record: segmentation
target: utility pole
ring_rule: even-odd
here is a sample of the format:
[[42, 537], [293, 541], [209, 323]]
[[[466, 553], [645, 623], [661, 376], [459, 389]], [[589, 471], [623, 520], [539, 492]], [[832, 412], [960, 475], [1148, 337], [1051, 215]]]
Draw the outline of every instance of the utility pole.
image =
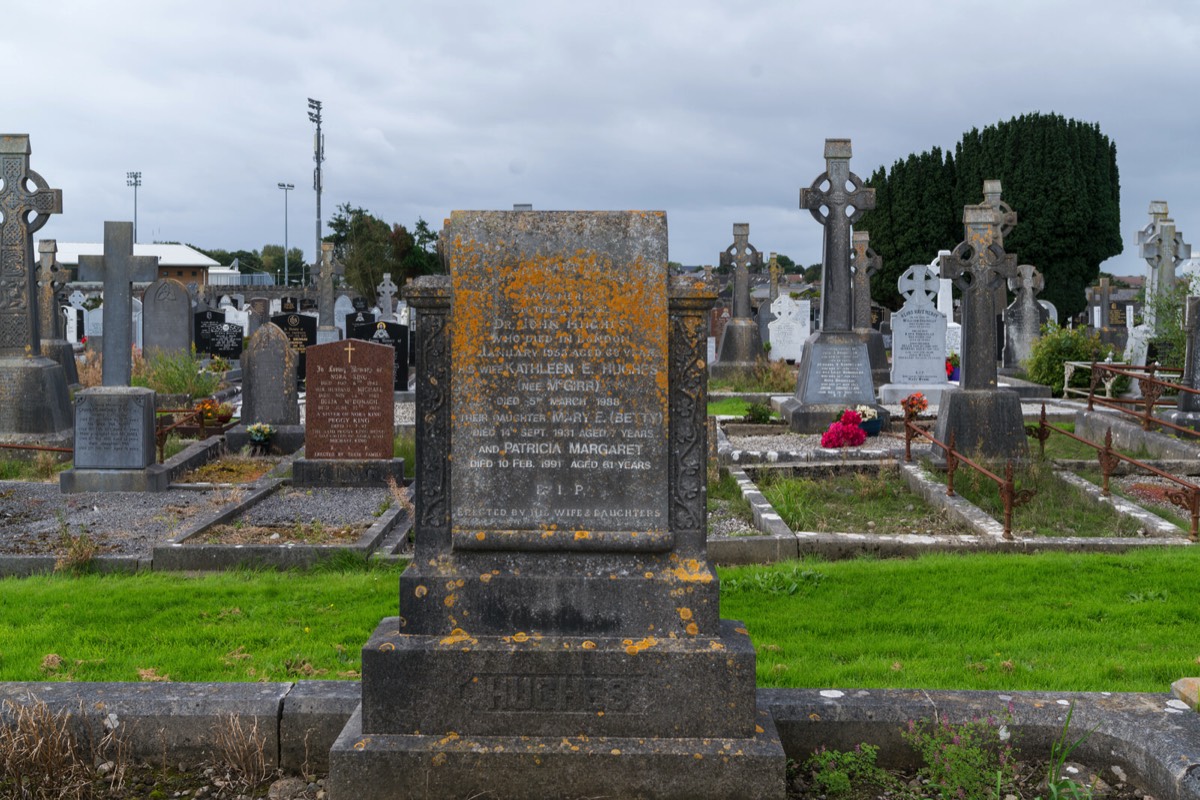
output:
[[283, 190], [285, 199], [285, 233], [284, 256], [284, 286], [288, 286], [289, 278], [288, 253], [288, 192], [294, 189], [294, 184], [279, 182], [277, 185], [279, 189]]
[[127, 174], [127, 186], [134, 188], [134, 209], [133, 240], [135, 244], [137, 240], [137, 201], [138, 187], [140, 187], [142, 174], [140, 171], [129, 171]]
[[316, 193], [316, 228], [315, 253], [321, 254], [322, 231], [321, 212], [322, 174], [321, 166], [324, 159], [324, 149], [323, 136], [321, 131], [322, 117], [322, 102], [308, 97], [309, 115], [310, 122], [316, 123], [316, 130], [314, 140], [314, 160], [316, 164], [314, 171], [314, 189]]

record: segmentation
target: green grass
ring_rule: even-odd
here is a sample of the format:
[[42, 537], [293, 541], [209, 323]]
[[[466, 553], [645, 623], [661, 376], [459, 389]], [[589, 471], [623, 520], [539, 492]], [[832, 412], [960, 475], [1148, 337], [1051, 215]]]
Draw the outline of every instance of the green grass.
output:
[[415, 466], [416, 444], [415, 433], [402, 433], [395, 436], [394, 441], [393, 458], [404, 458], [404, 474], [406, 478], [413, 478], [415, 474]]
[[[1060, 434], [1051, 433], [1045, 444], [1045, 458], [1049, 460], [1078, 460], [1097, 461], [1097, 449]], [[1143, 447], [1130, 451], [1115, 447], [1115, 451], [1133, 458], [1144, 460], [1153, 456]], [[1075, 423], [1052, 423], [1051, 427], [1075, 434]], [[1029, 436], [1030, 453], [1036, 458], [1040, 452], [1037, 440]], [[1102, 441], [1096, 443], [1103, 445]]]
[[35, 454], [29, 459], [6, 459], [0, 460], [0, 480], [6, 480], [32, 482], [44, 482], [56, 480], [59, 473], [73, 466], [71, 460], [59, 461], [57, 455], [48, 451], [42, 451]]
[[[348, 557], [337, 566], [314, 572], [241, 571], [192, 577], [169, 573], [68, 577], [59, 575], [0, 580], [0, 680], [138, 681], [140, 669], [178, 681], [234, 681], [356, 678], [360, 667], [360, 649], [382, 617], [396, 615], [399, 568], [345, 567], [353, 559]], [[41, 665], [52, 654], [62, 663], [48, 672]]]
[[[751, 403], [740, 398], [723, 398], [718, 401], [707, 403], [707, 416], [728, 416], [745, 417]], [[771, 411], [771, 418], [775, 420], [780, 418], [778, 411]]]
[[1184, 633], [1200, 621], [1200, 607], [1194, 603], [1194, 577], [1200, 566], [1200, 549], [1171, 549], [1115, 555], [1049, 554], [1027, 555], [924, 556], [918, 559], [791, 562], [770, 567], [751, 566], [722, 570], [722, 617], [744, 621], [758, 651], [759, 686], [1166, 692], [1172, 680], [1196, 673], [1200, 643]]
[[[1127, 491], [1115, 479], [1110, 479], [1109, 486], [1112, 494], [1119, 496], [1176, 525], [1185, 532], [1189, 532], [1191, 527], [1190, 515], [1185, 515], [1181, 508], [1173, 505], [1169, 509], [1161, 506], [1148, 504], [1145, 500]], [[1099, 469], [1077, 470], [1075, 474], [1099, 487], [1103, 487], [1103, 475]], [[1195, 478], [1184, 478], [1195, 483]]]
[[[767, 470], [759, 471], [759, 489], [792, 530], [823, 532], [873, 532], [882, 534], [917, 533], [966, 533], [965, 529], [949, 521], [908, 489], [898, 470], [893, 467], [868, 472], [808, 477], [785, 477]], [[875, 524], [874, 529], [868, 528], [868, 521]]]
[[[1097, 502], [1082, 491], [1055, 475], [1051, 463], [1035, 461], [1014, 471], [1014, 483], [1018, 492], [1028, 488], [1036, 489], [1036, 493], [1029, 502], [1013, 509], [1012, 527], [1013, 533], [1028, 532], [1039, 536], [1126, 537], [1136, 536], [1140, 525], [1136, 520], [1119, 514], [1111, 505]], [[996, 482], [963, 464], [955, 472], [955, 492], [999, 521], [1003, 521], [1003, 507]], [[940, 470], [926, 469], [936, 480], [946, 484], [946, 473]], [[992, 466], [992, 470], [1003, 477], [1003, 469]]]
[[[784, 687], [897, 688], [1075, 691], [1164, 691], [1176, 678], [1196, 672], [1200, 643], [1185, 633], [1200, 622], [1200, 607], [1193, 600], [1200, 548], [1179, 548], [1122, 554], [936, 555], [894, 560], [811, 561], [722, 569], [722, 616], [744, 622], [758, 651], [758, 685]], [[361, 647], [382, 617], [396, 614], [398, 568], [348, 567], [349, 560], [319, 573], [241, 572], [192, 576], [167, 573], [79, 577], [53, 576], [0, 580], [0, 680], [130, 681], [165, 675], [176, 681], [239, 681], [356, 678]], [[51, 654], [61, 662], [48, 672], [41, 666]]]

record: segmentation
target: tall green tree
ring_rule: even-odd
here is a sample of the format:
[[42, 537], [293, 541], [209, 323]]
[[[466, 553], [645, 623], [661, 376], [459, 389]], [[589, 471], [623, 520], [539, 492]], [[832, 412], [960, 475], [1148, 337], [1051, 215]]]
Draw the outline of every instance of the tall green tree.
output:
[[390, 225], [362, 208], [342, 203], [328, 224], [332, 232], [324, 240], [334, 243], [334, 255], [345, 267], [345, 281], [371, 302], [375, 301], [376, 287], [381, 281], [384, 273], [390, 273], [394, 282], [399, 286], [411, 278], [441, 271], [441, 262], [436, 250], [437, 236], [423, 219], [419, 219], [411, 233], [401, 224]]
[[981, 203], [983, 180], [999, 179], [1003, 186], [1003, 200], [1018, 213], [1018, 224], [1005, 241], [1006, 250], [1040, 269], [1047, 283], [1041, 296], [1055, 304], [1063, 315], [1075, 314], [1086, 306], [1085, 288], [1097, 278], [1100, 262], [1121, 252], [1118, 173], [1115, 146], [1094, 123], [1084, 123], [1053, 114], [1029, 114], [964, 134], [951, 155], [937, 148], [896, 161], [890, 170], [876, 169], [867, 184], [876, 188], [877, 208], [864, 214], [856, 227], [871, 232], [871, 247], [884, 258], [884, 268], [872, 278], [872, 295], [893, 307], [899, 304], [895, 280], [910, 265], [931, 262], [939, 249], [953, 248], [963, 237], [962, 206]]

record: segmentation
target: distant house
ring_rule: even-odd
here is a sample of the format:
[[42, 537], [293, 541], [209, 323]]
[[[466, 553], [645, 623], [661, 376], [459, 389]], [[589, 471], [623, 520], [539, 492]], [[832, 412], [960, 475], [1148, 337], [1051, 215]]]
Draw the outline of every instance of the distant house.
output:
[[[210, 269], [213, 275], [229, 271], [213, 259], [186, 245], [178, 244], [138, 244], [134, 245], [134, 256], [157, 256], [159, 260], [158, 278], [171, 277], [186, 285], [193, 282], [200, 286], [206, 285], [209, 281]], [[76, 275], [80, 255], [103, 255], [103, 243], [76, 243], [59, 241], [57, 245], [57, 260], [60, 266], [70, 269]]]

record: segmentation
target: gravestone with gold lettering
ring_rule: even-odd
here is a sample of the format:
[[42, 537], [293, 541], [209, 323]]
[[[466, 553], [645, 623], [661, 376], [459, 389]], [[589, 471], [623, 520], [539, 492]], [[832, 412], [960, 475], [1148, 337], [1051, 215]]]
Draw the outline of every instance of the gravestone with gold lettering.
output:
[[505, 212], [454, 212], [441, 236], [450, 276], [419, 277], [405, 292], [417, 312], [417, 467], [414, 559], [400, 580], [400, 616], [384, 619], [363, 649], [362, 702], [330, 753], [331, 800], [447, 797], [784, 797], [784, 754], [769, 715], [756, 708], [754, 648], [740, 623], [719, 619], [719, 582], [705, 555], [706, 399], [705, 331], [713, 294], [700, 280], [668, 278], [666, 220], [662, 212]]

